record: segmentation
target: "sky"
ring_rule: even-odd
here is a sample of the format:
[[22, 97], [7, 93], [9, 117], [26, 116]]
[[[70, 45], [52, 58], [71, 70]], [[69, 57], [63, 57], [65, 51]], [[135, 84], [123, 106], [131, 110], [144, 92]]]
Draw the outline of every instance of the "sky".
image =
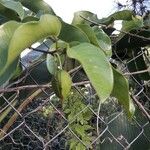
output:
[[[115, 0], [43, 0], [46, 2], [50, 5], [58, 16], [62, 18], [65, 22], [70, 23], [71, 23], [73, 16], [74, 12], [84, 10], [90, 11], [96, 14], [97, 14], [98, 18], [106, 17], [108, 16], [116, 10]], [[121, 1], [126, 1], [124, 0], [118, 0]]]
[[[84, 10], [90, 11], [96, 14], [97, 14], [98, 18], [106, 17], [113, 13], [117, 9], [115, 3], [115, 1], [119, 1], [119, 2], [123, 3], [128, 0], [43, 0], [46, 2], [53, 8], [54, 12], [66, 22], [69, 23], [71, 23], [73, 18], [74, 12]], [[27, 54], [27, 53], [31, 51], [29, 49], [22, 52], [21, 58], [22, 57]], [[116, 22], [116, 26], [118, 29], [122, 27], [121, 26], [120, 22]], [[37, 47], [37, 42], [36, 44], [32, 46], [35, 47]]]

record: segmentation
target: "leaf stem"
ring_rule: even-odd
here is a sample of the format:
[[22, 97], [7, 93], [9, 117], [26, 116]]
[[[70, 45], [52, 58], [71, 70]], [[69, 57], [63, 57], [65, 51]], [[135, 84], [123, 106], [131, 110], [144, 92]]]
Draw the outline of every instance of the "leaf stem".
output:
[[58, 53], [54, 54], [57, 56], [59, 64], [60, 69], [62, 69], [62, 65], [60, 57]]

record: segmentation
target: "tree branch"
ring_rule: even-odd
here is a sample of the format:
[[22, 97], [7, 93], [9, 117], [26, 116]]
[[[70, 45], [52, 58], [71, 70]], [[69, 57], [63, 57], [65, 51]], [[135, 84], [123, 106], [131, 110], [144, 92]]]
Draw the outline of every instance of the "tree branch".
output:
[[19, 113], [21, 113], [29, 103], [31, 103], [35, 97], [39, 95], [43, 90], [44, 89], [39, 89], [32, 94], [26, 99], [21, 104], [17, 110], [8, 121], [1, 130], [0, 133], [0, 139], [3, 138], [9, 129], [17, 119], [19, 115]]
[[0, 88], [0, 93], [4, 93], [11, 92], [18, 91], [26, 89], [40, 88], [50, 88], [51, 87], [49, 83], [49, 85], [47, 84], [45, 85], [29, 85], [21, 86], [10, 88]]
[[52, 54], [56, 53], [56, 50], [52, 51], [46, 51], [41, 49], [30, 47], [28, 48], [31, 49], [35, 51], [47, 54], [49, 54], [54, 55]]
[[[136, 37], [141, 39], [150, 41], [150, 38], [147, 38], [143, 36], [138, 35], [124, 31], [116, 29], [117, 28], [114, 28], [115, 30], [122, 33], [127, 34], [131, 36]], [[94, 24], [95, 25], [100, 26], [105, 28], [109, 28], [107, 25], [101, 24], [94, 21], [88, 19], [80, 15], [80, 17], [89, 22]]]
[[[3, 93], [5, 93], [17, 91], [28, 89], [29, 91], [29, 89], [38, 88], [50, 88], [51, 87], [50, 82], [49, 84], [41, 85], [28, 85], [15, 87], [9, 88], [0, 88], [0, 94]], [[89, 81], [83, 81], [81, 82], [73, 83], [72, 86], [78, 86], [86, 84], [89, 84], [91, 82]]]
[[131, 95], [130, 95], [133, 100], [139, 108], [145, 115], [150, 122], [150, 115], [149, 114], [145, 109], [141, 103], [137, 100], [135, 96]]
[[83, 67], [81, 65], [69, 71], [68, 73], [71, 74], [81, 69]]
[[125, 73], [122, 75], [132, 75], [145, 73], [150, 71], [150, 66], [148, 69], [144, 70], [142, 70], [134, 72]]

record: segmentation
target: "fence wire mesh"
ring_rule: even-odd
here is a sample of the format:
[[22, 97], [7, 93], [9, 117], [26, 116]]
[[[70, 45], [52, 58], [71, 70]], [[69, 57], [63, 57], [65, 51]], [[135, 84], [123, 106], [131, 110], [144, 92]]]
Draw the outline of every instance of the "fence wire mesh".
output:
[[[132, 92], [133, 100], [137, 110], [134, 117], [130, 121], [126, 116], [124, 111], [115, 98], [110, 97], [103, 105], [97, 101], [97, 96], [88, 81], [85, 87], [75, 84], [73, 88], [82, 101], [82, 107], [78, 106], [75, 101], [73, 102], [76, 108], [76, 112], [71, 116], [74, 116], [70, 119], [63, 110], [66, 106], [62, 107], [61, 103], [54, 94], [51, 87], [47, 84], [39, 83], [40, 78], [38, 74], [33, 74], [34, 69], [45, 61], [43, 58], [41, 62], [37, 61], [29, 70], [29, 65], [33, 59], [39, 57], [40, 52], [31, 52], [20, 60], [22, 65], [24, 68], [24, 75], [16, 81], [11, 83], [5, 87], [3, 93], [1, 90], [0, 101], [1, 101], [0, 112], [1, 116], [0, 121], [0, 150], [65, 150], [70, 149], [75, 146], [77, 150], [79, 149], [116, 150], [134, 149], [138, 150], [150, 150], [150, 123], [149, 121], [150, 117], [149, 113], [150, 103], [149, 91], [150, 85], [150, 81], [139, 83], [132, 72], [131, 74], [127, 68], [127, 64], [136, 60], [144, 53], [146, 59], [149, 61], [149, 57], [146, 55], [146, 51], [141, 50], [136, 57], [127, 62], [122, 61], [122, 58], [116, 55], [119, 61], [111, 59], [112, 62], [119, 66], [120, 70], [136, 85]], [[85, 118], [86, 113], [91, 117], [86, 119], [91, 129], [87, 126], [88, 130], [83, 130], [81, 120], [78, 124], [78, 119], [82, 120], [84, 125], [82, 117]], [[81, 71], [77, 69], [72, 71], [72, 76]], [[47, 46], [41, 49], [43, 50], [47, 51]], [[41, 69], [40, 72], [44, 78], [44, 74]], [[25, 83], [20, 89], [20, 83]], [[137, 75], [141, 73], [140, 71], [135, 73]], [[33, 84], [31, 86], [27, 83]], [[35, 50], [40, 49], [39, 47]], [[12, 86], [13, 90], [11, 91]]]

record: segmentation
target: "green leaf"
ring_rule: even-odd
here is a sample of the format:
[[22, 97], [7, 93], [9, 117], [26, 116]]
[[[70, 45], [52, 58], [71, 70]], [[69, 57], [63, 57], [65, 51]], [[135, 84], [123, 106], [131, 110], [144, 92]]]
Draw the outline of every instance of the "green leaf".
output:
[[19, 62], [15, 71], [12, 77], [12, 80], [16, 79], [18, 77], [23, 73], [23, 69], [21, 63]]
[[54, 56], [53, 56], [50, 54], [48, 54], [46, 60], [46, 62], [47, 68], [50, 74], [54, 75], [56, 72], [57, 68], [57, 64], [56, 64]]
[[123, 105], [124, 108], [129, 118], [133, 116], [134, 114], [135, 108], [133, 104], [129, 95], [129, 87], [127, 79], [120, 73], [115, 69], [113, 67], [114, 81], [114, 86], [111, 94], [112, 96], [117, 98], [120, 104]]
[[47, 3], [42, 0], [19, 0], [22, 4], [24, 6], [30, 10], [36, 13], [40, 12], [41, 11], [46, 14], [50, 14], [55, 15], [55, 14], [53, 10]]
[[24, 10], [22, 4], [20, 2], [16, 2], [12, 0], [11, 1], [9, 0], [0, 0], [0, 5], [3, 5], [1, 6], [0, 6], [0, 10], [2, 10], [2, 6], [4, 6], [2, 13], [3, 11], [4, 13], [8, 11], [8, 9], [9, 9], [17, 13], [21, 19], [21, 21], [24, 17]]
[[107, 18], [103, 18], [98, 21], [98, 23], [108, 25], [112, 23], [116, 20], [128, 20], [126, 21], [132, 20], [133, 12], [129, 10], [122, 10], [124, 11], [120, 11], [116, 12], [108, 17]]
[[90, 25], [91, 23], [90, 22], [85, 20], [84, 18], [87, 18], [92, 21], [98, 20], [97, 15], [89, 11], [79, 11], [74, 13], [74, 17], [72, 23], [73, 25], [82, 24], [86, 24]]
[[76, 59], [80, 62], [84, 69], [87, 75], [95, 89], [102, 102], [103, 102], [109, 97], [113, 87], [113, 72], [111, 66], [104, 53], [101, 49], [88, 43], [83, 43], [81, 44], [68, 49], [67, 53], [69, 57]]
[[[141, 18], [132, 17], [132, 20], [128, 21], [124, 21], [122, 22], [122, 26], [121, 31], [129, 32], [133, 30], [138, 29], [142, 27], [143, 27], [143, 19]], [[122, 32], [119, 34], [119, 38], [121, 38], [125, 35], [127, 34]]]
[[22, 21], [24, 23], [31, 21], [39, 21], [39, 18], [31, 16], [29, 16], [25, 17]]
[[1, 18], [0, 23], [2, 24], [10, 20], [20, 21], [20, 19], [16, 12], [13, 11], [13, 10], [6, 8], [2, 5], [0, 3], [0, 16], [1, 16], [0, 20]]
[[75, 26], [67, 24], [68, 23], [62, 22], [62, 26], [61, 31], [59, 37], [60, 39], [64, 41], [69, 43], [74, 41], [85, 42], [90, 42], [86, 34], [79, 28]]
[[140, 18], [133, 17], [132, 20], [128, 21], [123, 21], [122, 24], [122, 29], [120, 30], [128, 32], [132, 30], [137, 29], [141, 27], [143, 27], [143, 20], [144, 19]]
[[111, 44], [111, 40], [109, 36], [101, 29], [99, 27], [95, 26], [94, 28], [93, 26], [93, 30], [98, 40], [98, 43], [101, 48], [106, 52], [107, 56], [111, 57], [112, 53]]
[[106, 18], [98, 19], [96, 14], [93, 13], [88, 11], [80, 11], [75, 13], [74, 16], [72, 23], [73, 25], [82, 24], [86, 24], [91, 25], [92, 23], [87, 20], [89, 20], [99, 24], [103, 24], [108, 25], [112, 23], [116, 20], [132, 20], [132, 16], [134, 15], [132, 11], [128, 10], [122, 10], [124, 11], [119, 11], [114, 13], [114, 14], [111, 15]]
[[[37, 41], [41, 39], [45, 38], [49, 36], [58, 36], [58, 35], [60, 32], [61, 28], [61, 24], [57, 17], [47, 14], [48, 15], [43, 15], [39, 21], [34, 21], [26, 23], [21, 24], [16, 27], [16, 23], [11, 23], [7, 24], [7, 28], [4, 28], [3, 30], [3, 26], [0, 27], [2, 34], [3, 32], [3, 37], [1, 34], [1, 38], [0, 47], [5, 47], [2, 49], [0, 49], [0, 54], [3, 56], [1, 57], [6, 56], [6, 58], [3, 58], [0, 61], [0, 85], [1, 85], [5, 82], [11, 77], [15, 70], [17, 65], [19, 56], [22, 51], [26, 48], [30, 46]], [[11, 24], [15, 24], [15, 26], [13, 29], [11, 25]], [[8, 37], [9, 39], [10, 40], [5, 39]], [[5, 61], [6, 62], [1, 61], [4, 59]], [[6, 47], [5, 44], [2, 43], [6, 43]], [[4, 51], [6, 50], [7, 52]]]
[[68, 72], [64, 71], [66, 70], [59, 69], [59, 71], [58, 69], [52, 81], [52, 86], [55, 93], [61, 100], [65, 100], [69, 94], [70, 92], [72, 83], [71, 78]]
[[69, 94], [71, 89], [72, 81], [70, 76], [69, 73], [64, 70], [61, 70], [60, 80], [58, 81], [62, 82], [60, 84], [61, 88], [60, 86], [61, 90], [62, 98], [65, 99], [66, 99]]
[[7, 60], [8, 52], [9, 44], [13, 35], [15, 31], [21, 24], [14, 21], [10, 21], [10, 22], [3, 24], [5, 25], [0, 26], [0, 34], [1, 32], [0, 37], [0, 70], [2, 70], [2, 69], [5, 65]]
[[89, 125], [85, 125], [83, 126], [85, 130], [86, 131], [90, 129], [95, 129], [91, 126]]
[[72, 139], [68, 142], [70, 142], [70, 148], [69, 146], [70, 150], [74, 150], [74, 149], [76, 146], [78, 142], [77, 140]]
[[[127, 36], [128, 34], [126, 33], [130, 32], [137, 34], [134, 30], [141, 29], [142, 26], [143, 28], [143, 19], [139, 17], [132, 17], [132, 20], [128, 21], [124, 21], [122, 22], [122, 26], [121, 31], [117, 39], [114, 44], [115, 49], [120, 50], [124, 49], [122, 47], [128, 48], [128, 47], [132, 48], [135, 47], [141, 43], [142, 45], [142, 41], [140, 42], [138, 42], [138, 44], [135, 44], [137, 40], [139, 41], [139, 38], [138, 37], [136, 41], [136, 37], [131, 38], [133, 37], [129, 35], [129, 36]], [[134, 43], [133, 44], [133, 45], [130, 44]], [[131, 39], [131, 43], [130, 41]], [[128, 44], [125, 44], [126, 43]]]
[[101, 29], [100, 28], [95, 26], [94, 28], [93, 26], [93, 28], [86, 24], [78, 24], [80, 25], [76, 25], [83, 30], [88, 37], [91, 43], [95, 45], [96, 46], [101, 47], [99, 48], [103, 49], [104, 53], [105, 51], [106, 53], [110, 58], [112, 54], [111, 45], [111, 40], [107, 34]]
[[89, 26], [91, 25], [85, 24], [79, 24], [75, 26], [79, 27], [81, 30], [82, 28], [82, 30], [87, 36], [92, 44], [94, 44], [94, 45], [99, 47], [98, 39], [97, 38], [93, 30], [92, 31], [92, 27]]
[[63, 50], [67, 49], [68, 45], [69, 44], [61, 40], [59, 40], [55, 43], [54, 43], [50, 46], [50, 50], [55, 51], [57, 50], [59, 52], [63, 52]]
[[75, 125], [75, 131], [79, 136], [84, 137], [85, 136], [85, 132], [86, 128], [83, 128], [85, 127], [79, 124], [75, 124], [74, 127]]
[[75, 150], [86, 150], [85, 146], [81, 143], [79, 142], [76, 147]]

